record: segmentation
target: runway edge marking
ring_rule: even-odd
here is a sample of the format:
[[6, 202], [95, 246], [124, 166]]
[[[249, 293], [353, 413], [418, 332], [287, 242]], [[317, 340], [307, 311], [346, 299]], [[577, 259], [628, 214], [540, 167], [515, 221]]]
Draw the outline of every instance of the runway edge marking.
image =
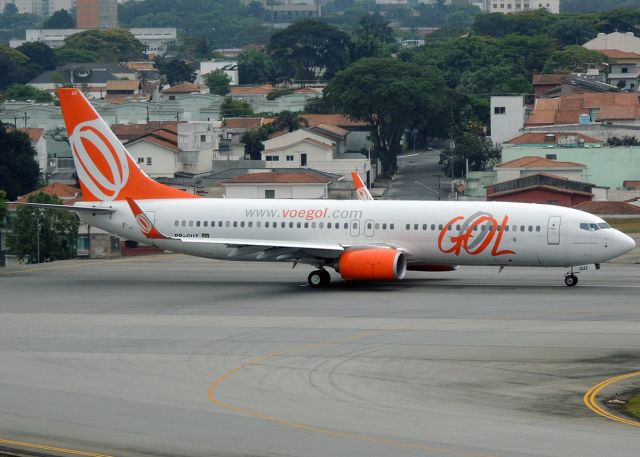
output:
[[627, 418], [616, 415], [608, 411], [598, 404], [597, 397], [600, 392], [607, 387], [621, 381], [635, 377], [640, 377], [640, 371], [629, 373], [607, 379], [594, 386], [585, 393], [583, 400], [586, 406], [592, 411], [601, 416], [620, 423], [637, 427], [640, 427], [640, 421]]
[[102, 454], [86, 451], [77, 450], [62, 448], [51, 446], [34, 443], [17, 441], [5, 439], [0, 439], [0, 444], [15, 446], [34, 449], [44, 450], [72, 455], [76, 455], [90, 457], [114, 457], [110, 455]]
[[208, 398], [211, 403], [222, 409], [246, 416], [294, 429], [318, 433], [330, 436], [408, 449], [415, 449], [465, 457], [497, 457], [497, 456], [475, 452], [433, 447], [383, 438], [333, 430], [280, 418], [248, 409], [220, 400], [216, 395], [218, 389], [223, 382], [242, 370], [276, 358], [281, 356], [294, 354], [331, 345], [340, 345], [370, 337], [389, 333], [376, 331], [360, 333], [347, 338], [307, 344], [282, 351], [270, 353], [265, 355], [256, 357], [242, 364], [228, 370], [216, 378], [212, 383], [208, 392]]

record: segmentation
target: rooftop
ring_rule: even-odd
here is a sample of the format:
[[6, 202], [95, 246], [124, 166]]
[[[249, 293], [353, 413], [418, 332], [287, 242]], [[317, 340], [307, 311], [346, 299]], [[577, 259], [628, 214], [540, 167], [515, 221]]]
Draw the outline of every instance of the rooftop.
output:
[[161, 91], [164, 94], [180, 94], [199, 93], [201, 89], [201, 86], [197, 84], [189, 82], [186, 82], [181, 84], [175, 85]]
[[527, 117], [524, 125], [579, 124], [579, 115], [597, 113], [597, 120], [620, 119], [640, 119], [640, 94], [631, 92], [591, 92], [589, 93], [578, 93], [553, 99], [538, 99], [531, 115]]
[[42, 128], [18, 128], [17, 130], [21, 132], [26, 133], [29, 137], [30, 141], [35, 142], [39, 141], [42, 137], [44, 133], [44, 129]]
[[58, 182], [53, 182], [41, 188], [28, 193], [18, 197], [17, 201], [23, 202], [27, 201], [30, 196], [36, 194], [40, 192], [57, 197], [64, 201], [73, 199], [74, 198], [81, 193], [81, 189]]
[[579, 163], [553, 160], [535, 156], [526, 156], [496, 165], [496, 168], [526, 168], [538, 169], [561, 168], [579, 168], [581, 169], [586, 168], [586, 165]]
[[577, 205], [574, 208], [593, 214], [600, 215], [636, 215], [640, 216], [640, 207], [631, 204], [626, 202], [604, 201], [594, 201], [590, 202], [584, 202]]
[[224, 184], [236, 184], [259, 183], [284, 184], [325, 184], [331, 182], [331, 179], [302, 171], [303, 172], [269, 172], [251, 173], [233, 178], [225, 182]]
[[353, 120], [348, 117], [341, 114], [301, 114], [302, 123], [309, 127], [313, 127], [322, 124], [334, 125], [349, 130], [353, 128], [368, 128], [368, 122]]
[[541, 133], [534, 132], [530, 133], [525, 133], [505, 142], [506, 144], [519, 145], [527, 144], [556, 145], [560, 144], [560, 145], [573, 142], [577, 143], [592, 144], [601, 144], [601, 141], [581, 133], [575, 133], [543, 132]]
[[135, 91], [140, 88], [141, 84], [139, 80], [111, 80], [107, 81], [106, 88], [107, 91]]
[[149, 123], [141, 124], [115, 124], [111, 125], [111, 129], [116, 136], [121, 140], [125, 141], [143, 136], [148, 133], [162, 129], [177, 133], [177, 122], [173, 121], [150, 121]]
[[274, 120], [270, 118], [258, 117], [232, 117], [228, 118], [224, 118], [222, 122], [222, 128], [237, 129], [254, 129], [271, 123]]
[[633, 52], [627, 52], [615, 49], [606, 49], [604, 50], [598, 50], [598, 52], [604, 54], [610, 58], [617, 59], [640, 59], [640, 54]]

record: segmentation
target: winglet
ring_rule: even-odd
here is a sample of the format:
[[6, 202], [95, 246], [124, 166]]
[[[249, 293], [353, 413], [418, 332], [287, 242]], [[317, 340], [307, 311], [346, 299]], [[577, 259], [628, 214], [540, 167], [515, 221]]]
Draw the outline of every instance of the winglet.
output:
[[354, 171], [351, 173], [356, 192], [357, 200], [373, 200], [373, 198], [368, 190], [357, 172]]
[[133, 199], [127, 197], [126, 199], [132, 211], [140, 229], [147, 239], [169, 239], [171, 238], [161, 233], [154, 225], [150, 220]]

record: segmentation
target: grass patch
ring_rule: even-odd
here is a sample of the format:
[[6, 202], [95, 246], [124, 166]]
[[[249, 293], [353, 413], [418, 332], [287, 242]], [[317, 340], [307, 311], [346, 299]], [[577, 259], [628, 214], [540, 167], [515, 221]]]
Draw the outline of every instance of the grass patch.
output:
[[626, 408], [628, 412], [629, 413], [634, 416], [640, 418], [640, 394], [638, 394], [635, 396], [627, 403]]
[[625, 233], [640, 233], [640, 218], [633, 218], [631, 219], [608, 219], [607, 222], [613, 227]]

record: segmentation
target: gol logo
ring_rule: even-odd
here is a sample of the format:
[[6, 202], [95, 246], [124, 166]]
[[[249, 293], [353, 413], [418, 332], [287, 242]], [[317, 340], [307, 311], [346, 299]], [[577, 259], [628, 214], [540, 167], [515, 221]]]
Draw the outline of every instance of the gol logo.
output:
[[135, 216], [135, 218], [141, 230], [144, 234], [149, 234], [153, 228], [153, 226], [151, 222], [145, 214], [139, 214]]
[[357, 194], [359, 199], [362, 200], [369, 200], [369, 196], [365, 189], [361, 187], [359, 187], [356, 191]]
[[438, 246], [441, 252], [446, 253], [453, 253], [458, 257], [462, 250], [471, 255], [477, 255], [482, 253], [491, 245], [491, 255], [495, 257], [501, 255], [516, 254], [511, 250], [500, 250], [500, 245], [504, 232], [504, 228], [508, 223], [509, 217], [505, 216], [501, 224], [490, 214], [480, 212], [473, 215], [464, 222], [460, 228], [457, 235], [450, 236], [449, 240], [445, 240], [449, 226], [453, 226], [465, 220], [464, 216], [459, 216], [452, 219], [443, 228], [440, 233], [438, 240]]
[[129, 175], [129, 167], [127, 157], [127, 152], [110, 130], [106, 128], [103, 122], [97, 119], [78, 124], [69, 139], [77, 170], [79, 180], [97, 199], [109, 201], [115, 200], [127, 182]]

